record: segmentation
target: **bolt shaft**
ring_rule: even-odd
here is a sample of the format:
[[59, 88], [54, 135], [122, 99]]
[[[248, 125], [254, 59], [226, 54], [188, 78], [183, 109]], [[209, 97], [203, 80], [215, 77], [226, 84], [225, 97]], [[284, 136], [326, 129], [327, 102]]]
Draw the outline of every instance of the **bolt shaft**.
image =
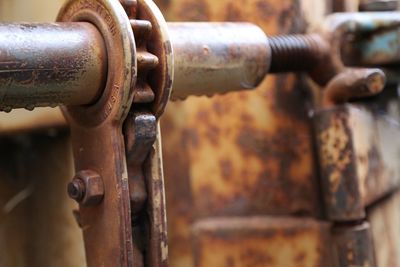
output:
[[308, 34], [304, 35], [281, 35], [269, 37], [269, 42], [272, 54], [271, 57], [271, 62], [270, 73], [275, 73], [299, 71], [309, 71], [316, 67], [316, 66], [324, 55], [326, 55], [328, 47], [320, 36], [312, 34]]
[[71, 196], [69, 197], [79, 202], [83, 199], [85, 192], [85, 187], [84, 182], [78, 179], [74, 179], [73, 181], [68, 184], [68, 195]]

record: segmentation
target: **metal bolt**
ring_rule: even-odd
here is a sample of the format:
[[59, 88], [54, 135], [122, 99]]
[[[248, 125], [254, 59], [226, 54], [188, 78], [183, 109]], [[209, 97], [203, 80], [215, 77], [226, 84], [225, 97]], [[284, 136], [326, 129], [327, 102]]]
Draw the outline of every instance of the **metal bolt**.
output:
[[271, 64], [270, 73], [276, 73], [298, 71], [308, 71], [315, 67], [315, 66], [321, 58], [321, 56], [327, 52], [326, 48], [321, 37], [313, 34], [303, 35], [297, 34], [299, 35], [283, 35], [273, 36], [269, 38], [269, 42], [271, 49]]
[[85, 186], [82, 180], [74, 178], [73, 181], [68, 184], [68, 194], [70, 197], [78, 202], [80, 202], [83, 198], [85, 194]]
[[90, 170], [84, 170], [77, 173], [73, 179], [68, 185], [68, 194], [71, 198], [75, 200], [80, 204], [84, 206], [92, 206], [100, 204], [102, 202], [104, 195], [104, 186], [103, 181], [101, 177], [97, 172]]
[[277, 73], [299, 71], [308, 72], [314, 82], [321, 86], [326, 86], [332, 78], [345, 69], [340, 53], [338, 53], [338, 43], [330, 43], [326, 38], [321, 35], [315, 34], [306, 34], [304, 35], [286, 35], [274, 36], [269, 38], [269, 44], [271, 48], [271, 65], [269, 73]]

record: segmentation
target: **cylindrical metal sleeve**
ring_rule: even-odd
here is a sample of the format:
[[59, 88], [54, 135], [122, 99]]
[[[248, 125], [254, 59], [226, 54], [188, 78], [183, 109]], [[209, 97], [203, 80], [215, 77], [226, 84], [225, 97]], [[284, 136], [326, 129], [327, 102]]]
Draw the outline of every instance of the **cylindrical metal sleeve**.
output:
[[76, 105], [90, 104], [95, 101], [101, 92], [106, 80], [107, 62], [106, 48], [103, 39], [96, 27], [88, 23], [51, 23], [47, 24], [0, 24], [0, 110], [9, 111], [14, 108], [23, 108], [32, 109], [39, 106]]
[[254, 88], [262, 81], [268, 71], [270, 63], [270, 49], [267, 38], [263, 31], [258, 27], [252, 24], [246, 23], [168, 23], [169, 31], [174, 54], [174, 83], [172, 93], [172, 99], [183, 99], [191, 95], [212, 95], [218, 93], [223, 93], [231, 91]]

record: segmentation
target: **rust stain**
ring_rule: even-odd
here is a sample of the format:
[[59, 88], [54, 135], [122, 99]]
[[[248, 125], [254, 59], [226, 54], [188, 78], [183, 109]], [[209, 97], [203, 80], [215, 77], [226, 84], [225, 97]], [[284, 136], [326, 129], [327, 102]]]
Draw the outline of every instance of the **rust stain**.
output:
[[[331, 175], [337, 177], [335, 178], [341, 179], [340, 174], [338, 178], [338, 173], [343, 172], [348, 166], [351, 162], [352, 158], [352, 151], [350, 131], [349, 126], [347, 123], [347, 118], [346, 114], [338, 114], [330, 119], [328, 128], [323, 130], [319, 133], [319, 138], [321, 146], [321, 164], [323, 168], [327, 168], [334, 165], [334, 170]], [[331, 176], [327, 179], [332, 180], [337, 180]]]
[[[398, 124], [389, 122], [386, 115], [382, 116], [381, 111], [375, 111], [364, 105], [348, 104], [318, 111], [315, 117], [315, 122], [321, 173], [321, 179], [324, 191], [325, 202], [328, 218], [339, 220], [357, 220], [365, 218], [365, 207], [381, 198], [396, 188], [400, 182], [400, 171], [397, 164], [400, 150], [400, 145], [395, 137], [399, 130]], [[375, 100], [375, 105], [381, 105], [387, 110], [387, 105], [392, 105], [397, 110], [398, 104], [391, 103], [385, 96], [382, 104], [380, 99]], [[390, 114], [393, 121], [398, 121], [398, 115]]]
[[[304, 155], [311, 153], [311, 145], [312, 135], [308, 132], [306, 111], [295, 107], [302, 104], [297, 94], [290, 89], [294, 80], [290, 78], [287, 83], [279, 83], [280, 96], [268, 95], [263, 92], [258, 92], [260, 98], [250, 97], [252, 93], [240, 93], [235, 95], [215, 97], [212, 101], [206, 98], [188, 100], [193, 103], [188, 111], [190, 118], [195, 109], [196, 118], [201, 118], [201, 123], [188, 122], [190, 133], [196, 133], [193, 143], [188, 143], [191, 159], [192, 183], [199, 214], [253, 214], [267, 211], [277, 213], [311, 214], [316, 211], [315, 206], [311, 208], [308, 203], [317, 203], [313, 200], [318, 196], [312, 194], [313, 183], [311, 166], [305, 163]], [[229, 182], [224, 182], [223, 175], [226, 171], [218, 161], [219, 157], [232, 166]], [[250, 105], [240, 106], [236, 109], [232, 109], [237, 100], [243, 102], [242, 96], [246, 96]], [[259, 111], [264, 102], [275, 114], [260, 114]], [[304, 131], [303, 135], [291, 133], [291, 127], [296, 127], [297, 131]], [[292, 203], [288, 211], [289, 198], [297, 198], [296, 203]], [[285, 99], [293, 104], [278, 106]], [[209, 172], [206, 180], [203, 175], [204, 168]], [[296, 118], [288, 117], [296, 112]], [[200, 195], [208, 195], [208, 198], [201, 198]], [[268, 122], [268, 127], [261, 126]], [[265, 102], [264, 97], [271, 101]]]
[[356, 174], [357, 170], [354, 164], [355, 157], [353, 139], [351, 127], [349, 120], [350, 114], [346, 109], [340, 109], [334, 110], [328, 110], [318, 113], [315, 120], [317, 132], [317, 139], [322, 182], [328, 219], [358, 219], [363, 218], [364, 214], [363, 205], [359, 190], [359, 182]]
[[[288, 214], [320, 216], [321, 210], [316, 179], [316, 167], [314, 163], [312, 127], [308, 114], [311, 98], [306, 92], [307, 86], [294, 75], [280, 75], [267, 78], [260, 87], [253, 91], [212, 97], [190, 97], [184, 103], [170, 103], [162, 123], [166, 179], [171, 243], [170, 254], [171, 266], [186, 267], [195, 265], [190, 260], [193, 254], [188, 247], [191, 239], [188, 235], [191, 223], [201, 217], [233, 215], [240, 216], [267, 214]], [[163, 11], [169, 21], [201, 20], [220, 21], [228, 20], [235, 21], [243, 20], [257, 24], [269, 35], [283, 33], [304, 32], [306, 24], [301, 15], [299, 0], [246, 0], [242, 1], [228, 0], [171, 0]], [[232, 255], [218, 259], [218, 264], [207, 264], [203, 266], [239, 266], [234, 251], [250, 266], [257, 266], [262, 259], [267, 262], [274, 259], [267, 253], [256, 253], [265, 243], [260, 241], [257, 246], [246, 249], [245, 243], [234, 241]], [[303, 256], [301, 247], [295, 246], [291, 259], [306, 260], [311, 256]], [[210, 242], [210, 252], [221, 246], [227, 243], [214, 243]], [[185, 212], [178, 213], [172, 208], [185, 206]], [[263, 237], [271, 236], [273, 231], [265, 231]], [[318, 248], [315, 253], [323, 254], [323, 248]], [[200, 252], [194, 249], [195, 256], [201, 258]], [[275, 255], [284, 255], [284, 251], [275, 251]], [[292, 231], [286, 231], [287, 239]], [[178, 241], [186, 243], [179, 246]], [[277, 239], [278, 246], [281, 239]]]
[[169, 252], [169, 261], [172, 267], [188, 267], [192, 266], [194, 261], [190, 244], [191, 243], [190, 232], [190, 226], [193, 220], [193, 203], [190, 182], [190, 164], [188, 156], [187, 145], [189, 142], [195, 145], [198, 144], [199, 140], [195, 133], [189, 130], [184, 128], [185, 120], [176, 116], [177, 113], [181, 114], [184, 109], [183, 103], [176, 103], [168, 107], [168, 112], [162, 118], [161, 122], [163, 141], [164, 171], [166, 187], [168, 226]]
[[278, 266], [316, 267], [323, 266], [327, 267], [334, 266], [331, 257], [330, 250], [325, 247], [324, 242], [330, 242], [329, 225], [324, 223], [320, 223], [309, 219], [295, 219], [283, 218], [277, 219], [266, 217], [256, 217], [238, 218], [228, 218], [210, 219], [198, 222], [194, 227], [194, 235], [196, 255], [196, 267], [211, 266], [241, 266], [245, 267]]
[[371, 237], [370, 228], [369, 223], [365, 222], [360, 222], [362, 223], [352, 225], [338, 226], [332, 230], [333, 234], [333, 244], [338, 258], [339, 266], [353, 266], [372, 267], [377, 266], [375, 262], [373, 245]]

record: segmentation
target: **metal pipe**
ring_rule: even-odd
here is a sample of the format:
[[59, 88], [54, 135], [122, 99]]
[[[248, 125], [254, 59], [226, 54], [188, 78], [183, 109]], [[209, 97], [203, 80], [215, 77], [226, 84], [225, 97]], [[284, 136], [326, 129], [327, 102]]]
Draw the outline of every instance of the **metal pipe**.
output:
[[76, 105], [90, 104], [96, 100], [104, 87], [107, 70], [107, 58], [105, 45], [102, 37], [98, 30], [90, 23], [52, 23], [40, 24], [0, 24], [0, 110], [9, 111], [14, 108], [25, 108], [30, 110], [39, 106]]
[[263, 80], [269, 69], [271, 58], [271, 53], [267, 38], [264, 32], [258, 27], [252, 24], [246, 23], [185, 23], [168, 23], [168, 27], [174, 54], [174, 83], [172, 93], [172, 99], [183, 99], [191, 95], [210, 95], [244, 89], [250, 89], [255, 87]]

